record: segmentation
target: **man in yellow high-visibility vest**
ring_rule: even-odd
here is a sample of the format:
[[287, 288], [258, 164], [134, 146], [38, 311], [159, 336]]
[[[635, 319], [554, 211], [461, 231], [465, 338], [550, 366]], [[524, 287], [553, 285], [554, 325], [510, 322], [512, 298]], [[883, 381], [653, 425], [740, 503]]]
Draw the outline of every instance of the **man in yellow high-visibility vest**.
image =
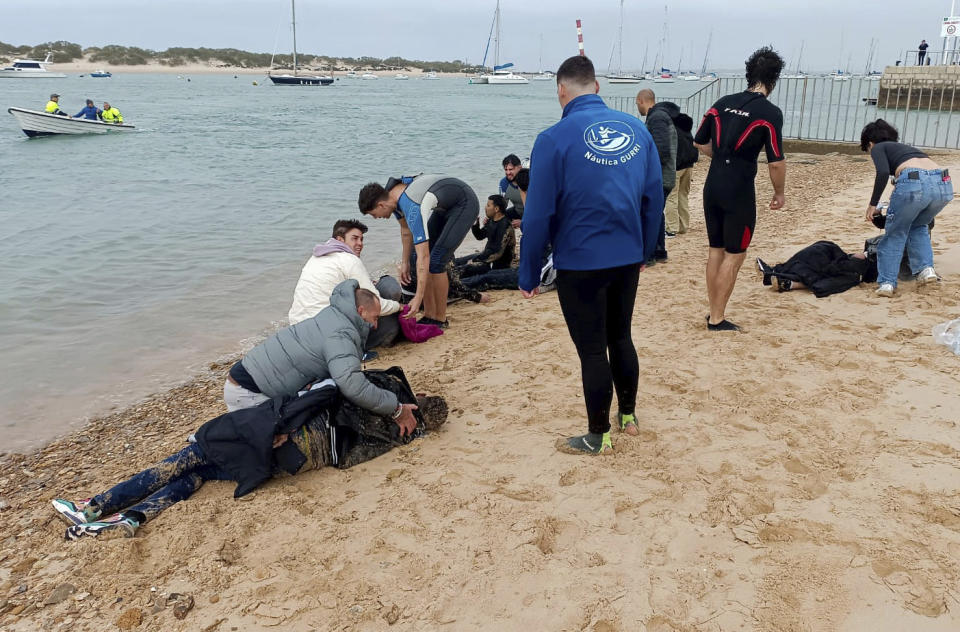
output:
[[59, 102], [59, 94], [54, 93], [50, 95], [50, 99], [45, 107], [45, 112], [48, 113], [61, 115], [68, 116], [66, 112], [64, 112], [60, 109]]
[[104, 122], [118, 124], [123, 123], [123, 118], [120, 112], [117, 108], [111, 106], [109, 102], [104, 102], [102, 110], [101, 118]]

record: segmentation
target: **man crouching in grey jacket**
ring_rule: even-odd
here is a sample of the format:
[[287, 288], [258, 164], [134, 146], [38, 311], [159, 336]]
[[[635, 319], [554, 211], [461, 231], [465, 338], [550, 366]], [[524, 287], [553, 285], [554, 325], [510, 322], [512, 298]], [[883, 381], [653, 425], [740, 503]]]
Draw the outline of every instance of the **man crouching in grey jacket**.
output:
[[348, 279], [335, 287], [328, 306], [313, 317], [281, 330], [250, 351], [230, 369], [224, 388], [224, 400], [229, 412], [254, 406], [268, 399], [295, 395], [311, 383], [329, 378], [334, 381], [342, 396], [359, 407], [381, 415], [391, 415], [400, 427], [402, 436], [409, 434], [417, 426], [412, 411], [417, 405], [401, 404], [395, 394], [372, 384], [363, 374], [361, 360], [368, 334], [376, 327], [381, 305], [375, 294], [360, 287], [356, 280]]

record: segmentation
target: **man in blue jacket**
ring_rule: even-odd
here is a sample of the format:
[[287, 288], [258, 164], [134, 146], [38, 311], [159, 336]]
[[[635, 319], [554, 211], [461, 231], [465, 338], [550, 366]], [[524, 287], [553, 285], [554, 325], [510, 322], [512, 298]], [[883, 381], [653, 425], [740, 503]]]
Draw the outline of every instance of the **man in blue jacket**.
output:
[[654, 254], [664, 201], [659, 155], [649, 132], [639, 118], [607, 108], [597, 93], [599, 89], [592, 62], [584, 56], [568, 58], [557, 71], [558, 97], [563, 113], [560, 121], [539, 135], [532, 151], [530, 181], [522, 224], [523, 235], [518, 284], [523, 296], [531, 299], [539, 290], [542, 255], [548, 244], [552, 246], [560, 305], [570, 334], [580, 358], [589, 432], [557, 443], [560, 450], [596, 454], [612, 450], [609, 418], [613, 387], [617, 388], [619, 430], [632, 435], [639, 434], [634, 413], [639, 374], [638, 361], [630, 329], [641, 264]]
[[86, 106], [72, 118], [84, 118], [90, 120], [99, 120], [101, 114], [101, 110], [97, 108], [92, 100], [88, 99], [86, 101]]

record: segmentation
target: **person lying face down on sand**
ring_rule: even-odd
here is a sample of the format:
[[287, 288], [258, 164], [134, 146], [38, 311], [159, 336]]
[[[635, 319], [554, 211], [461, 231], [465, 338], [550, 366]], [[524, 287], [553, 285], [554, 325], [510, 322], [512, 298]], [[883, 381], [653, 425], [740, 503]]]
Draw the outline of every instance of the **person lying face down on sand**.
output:
[[819, 298], [843, 292], [864, 282], [873, 282], [877, 277], [877, 256], [869, 257], [867, 252], [846, 253], [835, 243], [828, 241], [819, 241], [804, 248], [789, 258], [786, 262], [772, 266], [757, 257], [757, 265], [762, 278], [763, 285], [775, 288], [780, 292], [803, 289], [809, 289]]
[[255, 407], [227, 413], [204, 424], [196, 433], [196, 441], [159, 463], [89, 499], [74, 501], [58, 498], [51, 501], [55, 510], [69, 525], [64, 536], [69, 540], [106, 534], [132, 537], [139, 526], [153, 519], [171, 505], [187, 499], [208, 480], [229, 480], [238, 482], [234, 496], [239, 497], [251, 491], [271, 477], [296, 474], [329, 466], [345, 468], [370, 460], [441, 426], [447, 419], [447, 404], [442, 397], [413, 394], [402, 371], [396, 367], [383, 371], [367, 371], [367, 378], [380, 387], [395, 393], [402, 401], [418, 401], [416, 428], [406, 435], [391, 416], [377, 414], [363, 409], [340, 396], [332, 380], [325, 380], [297, 396], [267, 401]]

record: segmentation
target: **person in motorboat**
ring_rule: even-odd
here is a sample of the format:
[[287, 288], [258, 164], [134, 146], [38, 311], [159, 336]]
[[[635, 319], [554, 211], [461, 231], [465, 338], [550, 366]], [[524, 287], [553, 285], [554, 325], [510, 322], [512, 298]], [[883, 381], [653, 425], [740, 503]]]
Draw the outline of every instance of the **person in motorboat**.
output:
[[103, 105], [101, 116], [101, 120], [108, 123], [121, 124], [123, 123], [123, 118], [120, 112], [117, 108], [111, 106], [110, 103], [105, 101]]
[[59, 101], [60, 94], [54, 93], [50, 95], [50, 99], [45, 107], [45, 112], [47, 113], [65, 116], [70, 116], [60, 108]]
[[100, 120], [101, 110], [95, 106], [93, 100], [87, 98], [86, 105], [80, 112], [73, 116], [73, 118], [83, 118], [89, 120]]

